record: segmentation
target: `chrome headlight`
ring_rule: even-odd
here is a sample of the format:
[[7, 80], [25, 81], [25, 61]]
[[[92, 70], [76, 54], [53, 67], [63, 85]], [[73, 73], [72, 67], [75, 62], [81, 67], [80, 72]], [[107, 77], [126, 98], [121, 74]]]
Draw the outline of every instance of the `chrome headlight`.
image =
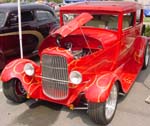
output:
[[25, 73], [29, 76], [33, 76], [35, 71], [34, 66], [30, 63], [26, 63], [24, 67], [24, 69]]
[[71, 83], [76, 84], [80, 84], [82, 81], [82, 76], [80, 72], [76, 71], [72, 71], [69, 76]]

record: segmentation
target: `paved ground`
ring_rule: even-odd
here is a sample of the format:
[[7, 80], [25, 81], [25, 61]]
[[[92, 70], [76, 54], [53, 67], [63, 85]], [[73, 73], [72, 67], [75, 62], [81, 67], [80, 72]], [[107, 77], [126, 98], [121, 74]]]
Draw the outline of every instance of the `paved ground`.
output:
[[[1, 85], [1, 81], [0, 84], [0, 126], [63, 126], [99, 126], [95, 124], [88, 118], [88, 116], [86, 112], [87, 111], [79, 110], [72, 111], [67, 108], [63, 107], [59, 105], [44, 102], [40, 105], [34, 108], [29, 108], [29, 103], [32, 101], [30, 100], [25, 103], [21, 104], [15, 104], [7, 100], [4, 96], [2, 92]], [[127, 96], [124, 98], [121, 97], [119, 100], [118, 108], [114, 118], [112, 122], [107, 126], [150, 126], [150, 104], [145, 103], [145, 98], [149, 96], [150, 94], [150, 65], [149, 65], [148, 69], [141, 72], [139, 76], [134, 85]]]

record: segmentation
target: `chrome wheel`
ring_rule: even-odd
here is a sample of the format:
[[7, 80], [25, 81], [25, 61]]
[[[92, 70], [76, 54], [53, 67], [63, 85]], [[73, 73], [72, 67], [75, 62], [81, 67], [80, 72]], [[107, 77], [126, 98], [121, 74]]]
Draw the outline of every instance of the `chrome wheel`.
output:
[[117, 101], [118, 93], [116, 85], [113, 85], [112, 89], [110, 93], [110, 95], [107, 100], [106, 102], [105, 109], [105, 115], [107, 119], [113, 118], [112, 117], [116, 109]]
[[106, 125], [110, 123], [114, 116], [116, 111], [117, 106], [118, 92], [119, 89], [118, 84], [119, 83], [115, 82], [111, 89], [110, 95], [109, 96], [107, 100], [105, 101], [107, 102], [100, 103], [96, 103], [88, 102], [88, 113], [90, 117], [94, 122], [102, 125]]
[[148, 67], [149, 61], [149, 47], [148, 42], [145, 48], [144, 57], [143, 65], [142, 69], [146, 69]]
[[146, 47], [146, 48], [145, 61], [145, 65], [148, 66], [149, 58], [149, 46]]

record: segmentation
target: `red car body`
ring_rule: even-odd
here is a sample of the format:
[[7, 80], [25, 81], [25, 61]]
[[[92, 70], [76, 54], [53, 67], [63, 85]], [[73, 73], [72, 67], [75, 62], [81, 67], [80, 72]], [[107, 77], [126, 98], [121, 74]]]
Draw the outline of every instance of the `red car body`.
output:
[[[13, 61], [6, 66], [2, 73], [1, 78], [4, 84], [14, 78], [19, 79], [29, 98], [40, 99], [65, 105], [71, 108], [78, 106], [82, 94], [88, 103], [105, 103], [111, 94], [110, 93], [115, 83], [118, 83], [118, 91], [125, 94], [129, 91], [141, 69], [144, 65], [147, 56], [146, 66], [148, 62], [148, 55], [145, 56], [146, 49], [148, 41], [146, 37], [141, 36], [143, 23], [143, 10], [141, 5], [133, 2], [107, 2], [84, 2], [79, 4], [77, 3], [61, 7], [60, 12], [60, 23], [61, 27], [45, 39], [39, 50], [39, 54], [41, 58], [40, 65], [38, 65], [32, 61], [27, 59], [18, 59]], [[101, 19], [101, 21], [107, 22], [105, 28], [93, 26], [89, 22], [95, 19]], [[25, 64], [30, 63], [34, 69], [34, 74], [30, 76], [25, 73]], [[125, 16], [130, 16], [130, 24], [127, 25], [123, 24]], [[103, 19], [105, 15], [116, 18], [111, 21], [111, 26], [108, 21], [112, 20], [107, 18]], [[110, 122], [110, 121], [105, 121], [101, 124], [106, 124]], [[71, 19], [72, 21], [66, 22]]]

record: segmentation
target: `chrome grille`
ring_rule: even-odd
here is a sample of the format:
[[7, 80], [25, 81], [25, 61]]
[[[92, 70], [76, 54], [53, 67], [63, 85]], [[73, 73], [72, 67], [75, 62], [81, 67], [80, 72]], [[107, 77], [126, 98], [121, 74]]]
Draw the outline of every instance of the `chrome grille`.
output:
[[66, 57], [58, 56], [48, 55], [44, 54], [42, 57], [42, 81], [43, 91], [45, 95], [53, 99], [65, 99], [68, 95], [68, 75], [67, 62], [65, 58]]

